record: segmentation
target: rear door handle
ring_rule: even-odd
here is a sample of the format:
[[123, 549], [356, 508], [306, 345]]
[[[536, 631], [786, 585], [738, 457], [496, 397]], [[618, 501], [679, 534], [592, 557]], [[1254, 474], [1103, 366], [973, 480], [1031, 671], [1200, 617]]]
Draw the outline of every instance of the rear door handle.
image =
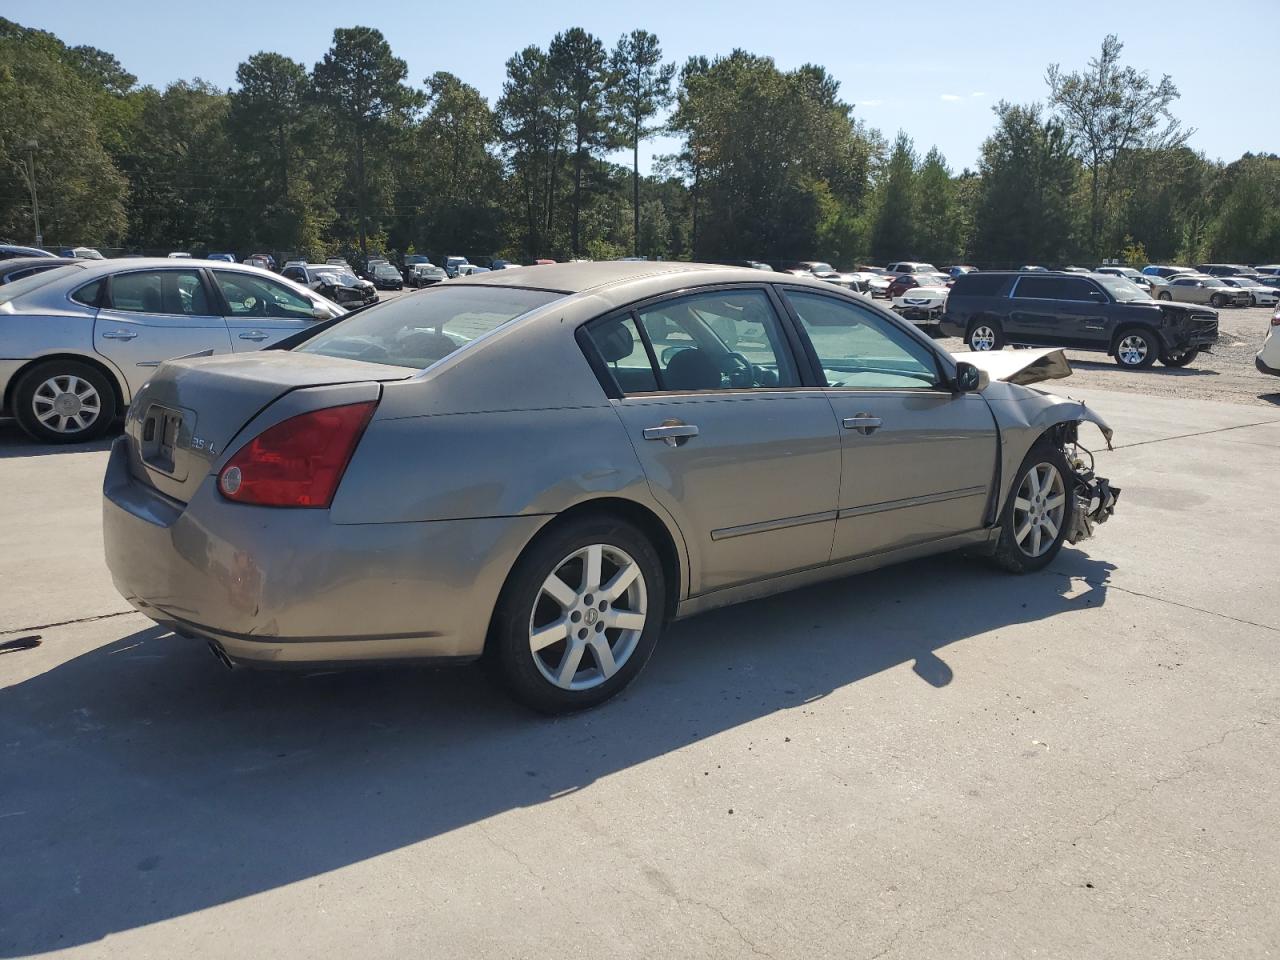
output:
[[643, 435], [646, 440], [661, 440], [669, 446], [674, 447], [699, 434], [699, 428], [695, 425], [676, 422], [664, 422], [662, 425], [644, 428]]
[[105, 339], [120, 340], [125, 341], [133, 339], [138, 336], [137, 332], [126, 330], [117, 330], [113, 331], [105, 332], [101, 335]]
[[864, 435], [869, 435], [882, 426], [882, 418], [868, 414], [861, 413], [852, 417], [843, 418], [842, 425], [845, 429], [855, 430]]
[[260, 341], [268, 338], [268, 334], [256, 330], [239, 334], [240, 339], [255, 341]]

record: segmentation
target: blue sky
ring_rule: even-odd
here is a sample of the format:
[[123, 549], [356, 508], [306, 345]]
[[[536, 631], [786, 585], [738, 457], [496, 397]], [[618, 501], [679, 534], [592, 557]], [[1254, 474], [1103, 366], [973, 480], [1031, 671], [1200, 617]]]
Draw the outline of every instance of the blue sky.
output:
[[[1280, 131], [1266, 109], [1251, 116], [1247, 104], [1269, 100], [1277, 88], [1274, 47], [1266, 48], [1280, 0], [1224, 0], [1207, 15], [1203, 3], [1072, 0], [1068, 3], [916, 0], [907, 7], [855, 2], [804, 5], [746, 0], [723, 2], [568, 3], [551, 0], [451, 5], [387, 0], [378, 3], [196, 3], [68, 0], [7, 13], [25, 25], [48, 29], [70, 44], [90, 44], [112, 51], [142, 82], [161, 86], [175, 79], [199, 77], [224, 87], [233, 85], [236, 65], [257, 50], [275, 50], [311, 66], [324, 54], [336, 26], [368, 25], [382, 30], [417, 84], [436, 69], [454, 72], [494, 101], [501, 91], [506, 58], [529, 43], [545, 46], [557, 31], [580, 25], [612, 44], [620, 34], [639, 26], [658, 34], [667, 57], [678, 62], [695, 53], [715, 56], [739, 47], [774, 58], [784, 70], [810, 61], [827, 67], [860, 117], [889, 136], [906, 129], [922, 153], [936, 143], [955, 170], [975, 164], [981, 143], [992, 127], [991, 105], [1002, 98], [1018, 101], [1044, 99], [1044, 69], [1050, 61], [1081, 68], [1110, 31], [1124, 40], [1126, 61], [1157, 76], [1170, 72], [1183, 94], [1174, 111], [1195, 133], [1191, 145], [1216, 159], [1233, 159], [1246, 151], [1280, 151]], [[641, 159], [673, 148], [660, 140], [650, 144]]]

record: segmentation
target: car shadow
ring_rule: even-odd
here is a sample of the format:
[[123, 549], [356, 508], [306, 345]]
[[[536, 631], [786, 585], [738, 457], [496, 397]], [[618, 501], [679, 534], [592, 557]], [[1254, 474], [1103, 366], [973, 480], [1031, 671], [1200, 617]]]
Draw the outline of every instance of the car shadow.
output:
[[1144, 368], [1122, 368], [1113, 361], [1102, 361], [1082, 360], [1072, 357], [1068, 359], [1072, 367], [1094, 370], [1110, 370], [1127, 373], [1179, 377], [1220, 376], [1220, 372], [1215, 370], [1189, 367], [1177, 368], [1157, 364]]
[[1258, 398], [1263, 401], [1276, 405], [1280, 405], [1280, 392], [1275, 392], [1273, 393], [1260, 394]]
[[956, 556], [929, 559], [703, 615], [674, 625], [646, 671], [627, 692], [597, 710], [552, 720], [529, 714], [490, 686], [479, 667], [302, 673], [224, 671], [201, 645], [154, 628], [134, 632], [1, 691], [0, 884], [0, 956], [11, 957], [66, 948], [280, 887], [423, 841], [512, 809], [551, 803], [602, 778], [761, 717], [798, 707], [895, 666], [910, 663], [920, 680], [938, 689], [956, 681], [944, 650], [966, 638], [1105, 602], [1110, 565], [1067, 549], [1046, 572], [1013, 579], [980, 562]]
[[56, 444], [41, 443], [31, 438], [20, 428], [14, 419], [0, 419], [0, 459], [10, 459], [57, 454], [78, 453], [108, 450], [116, 436], [120, 434], [121, 424], [114, 424], [103, 437], [86, 443]]

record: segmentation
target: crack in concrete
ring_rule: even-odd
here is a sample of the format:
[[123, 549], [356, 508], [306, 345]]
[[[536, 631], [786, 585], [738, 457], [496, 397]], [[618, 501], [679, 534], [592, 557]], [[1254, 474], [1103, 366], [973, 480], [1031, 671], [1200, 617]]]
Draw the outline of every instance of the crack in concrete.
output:
[[1170, 441], [1211, 435], [1236, 430], [1264, 425], [1280, 423], [1280, 418], [1256, 422], [1179, 435], [1117, 445], [1112, 448], [1112, 452], [1139, 446], [1166, 442]]
[[491, 845], [505, 853], [523, 868], [541, 887], [545, 887], [545, 879], [538, 874], [533, 869], [515, 850], [499, 841], [481, 824], [477, 824], [480, 833]]
[[753, 954], [774, 960], [773, 955], [761, 949], [756, 943], [746, 936], [738, 926], [726, 916], [722, 910], [714, 905], [697, 899], [686, 897], [672, 896], [676, 903], [683, 905], [692, 905], [704, 908], [717, 916], [737, 935], [744, 945], [750, 949]]
[[16, 633], [24, 633], [109, 619], [135, 613], [135, 610], [128, 610], [88, 616], [79, 618], [18, 628], [0, 630], [0, 636]]

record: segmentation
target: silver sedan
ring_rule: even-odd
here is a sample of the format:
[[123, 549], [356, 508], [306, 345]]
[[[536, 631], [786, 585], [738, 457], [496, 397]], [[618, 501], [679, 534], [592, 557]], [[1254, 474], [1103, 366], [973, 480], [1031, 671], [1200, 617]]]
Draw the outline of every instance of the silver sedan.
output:
[[920, 556], [963, 548], [987, 554], [1012, 573], [1041, 569], [1113, 512], [1116, 492], [1088, 469], [1076, 435], [1083, 422], [1107, 426], [1086, 406], [1029, 389], [1024, 384], [1071, 373], [1060, 350], [1000, 352], [958, 360], [890, 312], [820, 280], [703, 265], [615, 262], [556, 265], [451, 281], [337, 321], [287, 350], [169, 362], [137, 393], [110, 457], [105, 483], [104, 528], [107, 560], [117, 588], [133, 606], [180, 634], [205, 639], [226, 664], [307, 665], [396, 660], [490, 660], [515, 696], [540, 711], [559, 712], [598, 704], [635, 679], [671, 619]]
[[163, 361], [182, 355], [255, 351], [344, 312], [337, 305], [296, 284], [255, 267], [186, 258], [80, 259], [0, 287], [0, 404], [30, 436], [46, 442], [67, 443], [89, 440], [104, 432]]

